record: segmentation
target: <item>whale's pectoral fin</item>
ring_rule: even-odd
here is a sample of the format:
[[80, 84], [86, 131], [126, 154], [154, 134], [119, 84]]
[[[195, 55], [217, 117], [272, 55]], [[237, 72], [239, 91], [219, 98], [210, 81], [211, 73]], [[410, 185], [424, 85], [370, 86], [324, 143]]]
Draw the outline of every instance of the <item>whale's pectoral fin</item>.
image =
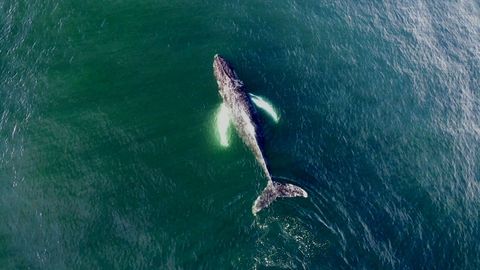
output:
[[266, 188], [263, 191], [261, 195], [257, 197], [252, 207], [252, 212], [254, 215], [263, 209], [267, 207], [274, 201], [279, 197], [304, 197], [304, 198], [308, 197], [308, 193], [303, 189], [299, 187], [292, 184], [287, 184], [275, 182], [272, 181], [268, 183]]
[[249, 93], [249, 95], [252, 101], [256, 106], [264, 111], [271, 116], [272, 119], [276, 122], [280, 121], [279, 120], [279, 117], [273, 106], [265, 99], [259, 96]]
[[230, 113], [228, 107], [223, 103], [222, 103], [219, 108], [217, 112], [216, 119], [216, 124], [220, 142], [221, 145], [225, 147], [229, 146], [229, 134], [230, 118]]

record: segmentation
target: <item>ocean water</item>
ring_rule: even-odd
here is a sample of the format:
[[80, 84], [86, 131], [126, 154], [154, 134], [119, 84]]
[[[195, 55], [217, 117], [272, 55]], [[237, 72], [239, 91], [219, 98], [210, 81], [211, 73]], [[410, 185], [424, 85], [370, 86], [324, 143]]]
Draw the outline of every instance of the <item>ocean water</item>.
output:
[[[286, 1], [86, 0], [0, 0], [0, 269], [480, 269], [480, 4], [477, 0], [333, 1], [320, 0]], [[230, 60], [251, 92], [271, 102], [281, 117], [277, 124], [265, 118], [266, 154], [274, 175], [287, 178], [309, 191], [309, 199], [281, 199], [255, 217], [251, 213], [251, 204], [267, 183], [257, 163], [235, 133], [230, 133], [230, 145], [222, 148], [214, 123], [220, 100], [212, 73], [213, 54], [220, 53]]]

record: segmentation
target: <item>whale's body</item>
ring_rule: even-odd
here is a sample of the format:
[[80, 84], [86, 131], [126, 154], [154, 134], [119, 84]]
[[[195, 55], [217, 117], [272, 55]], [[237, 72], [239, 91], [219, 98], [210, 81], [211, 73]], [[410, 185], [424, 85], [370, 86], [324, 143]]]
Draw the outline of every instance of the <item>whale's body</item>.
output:
[[266, 207], [278, 197], [294, 197], [298, 196], [307, 197], [307, 192], [297, 186], [290, 184], [284, 184], [273, 181], [266, 161], [262, 150], [264, 141], [263, 133], [257, 117], [257, 111], [243, 83], [238, 77], [232, 66], [223, 58], [219, 55], [215, 55], [213, 65], [215, 77], [219, 88], [219, 92], [228, 111], [232, 122], [242, 140], [253, 153], [257, 161], [260, 165], [267, 179], [267, 186], [262, 193], [256, 200], [252, 208], [252, 213], [255, 214]]

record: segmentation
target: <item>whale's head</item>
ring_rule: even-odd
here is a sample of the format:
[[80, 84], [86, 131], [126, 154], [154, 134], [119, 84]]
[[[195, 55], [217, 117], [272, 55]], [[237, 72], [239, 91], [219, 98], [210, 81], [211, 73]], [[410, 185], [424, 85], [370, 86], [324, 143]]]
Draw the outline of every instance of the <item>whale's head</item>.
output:
[[220, 55], [216, 54], [214, 57], [213, 65], [214, 73], [217, 83], [219, 87], [219, 91], [222, 97], [224, 97], [229, 94], [228, 92], [233, 90], [237, 87], [243, 83], [239, 79], [232, 66]]

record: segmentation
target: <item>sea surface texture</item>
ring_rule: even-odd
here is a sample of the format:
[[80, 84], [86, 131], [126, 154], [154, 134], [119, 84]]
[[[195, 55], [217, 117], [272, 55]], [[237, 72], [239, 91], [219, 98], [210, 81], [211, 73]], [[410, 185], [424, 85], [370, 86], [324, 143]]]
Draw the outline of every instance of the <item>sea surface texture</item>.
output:
[[[376, 0], [267, 0], [141, 0], [0, 0], [0, 269], [480, 269], [480, 3], [476, 0]], [[212, 69], [213, 56], [218, 52], [234, 65], [249, 91], [271, 103], [280, 117], [278, 124], [261, 113], [266, 138], [265, 153], [273, 175], [302, 187], [309, 192], [309, 198], [280, 199], [254, 217], [250, 209], [267, 182], [252, 153], [246, 148], [236, 133], [230, 129], [228, 148], [221, 145], [214, 118], [221, 102]]]

